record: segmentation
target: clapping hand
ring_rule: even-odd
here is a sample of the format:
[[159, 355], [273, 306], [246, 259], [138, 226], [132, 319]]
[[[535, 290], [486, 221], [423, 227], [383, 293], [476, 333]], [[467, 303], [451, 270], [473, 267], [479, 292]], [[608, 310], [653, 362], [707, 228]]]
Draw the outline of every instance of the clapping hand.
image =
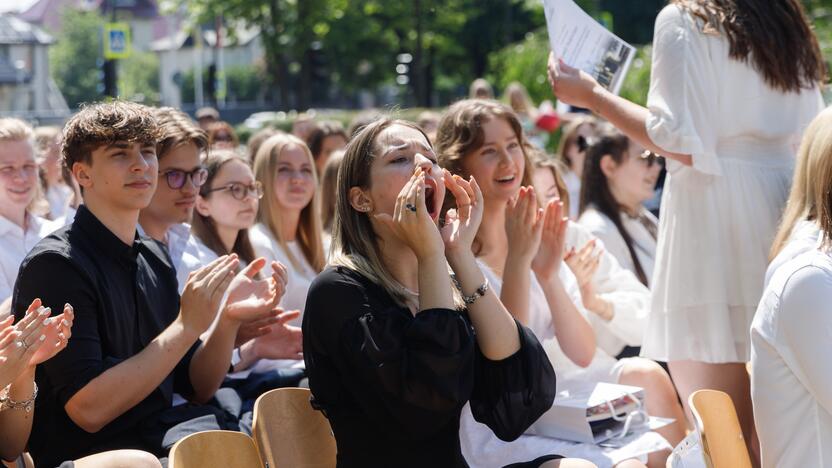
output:
[[542, 232], [544, 225], [543, 210], [538, 208], [537, 201], [533, 187], [521, 187], [517, 196], [509, 201], [506, 206], [505, 227], [509, 245], [509, 257], [526, 260], [530, 263], [539, 250]]
[[276, 280], [272, 277], [257, 279], [258, 274], [266, 264], [265, 258], [258, 258], [252, 262], [241, 272], [234, 277], [229, 286], [229, 292], [224, 311], [226, 317], [239, 322], [255, 321], [267, 317], [276, 305], [280, 298], [277, 293]]
[[568, 224], [568, 218], [563, 216], [563, 203], [557, 198], [550, 201], [545, 208], [543, 225], [540, 246], [532, 262], [532, 269], [539, 278], [547, 279], [557, 274], [564, 257], [564, 252], [565, 236]]
[[456, 201], [456, 207], [451, 209], [446, 213], [444, 226], [440, 230], [447, 254], [452, 254], [456, 252], [470, 252], [472, 244], [482, 220], [483, 212], [482, 193], [479, 186], [472, 175], [468, 181], [457, 175], [452, 175], [448, 170], [443, 170], [443, 174], [445, 186], [452, 194]]
[[599, 252], [595, 252], [596, 239], [591, 239], [577, 253], [573, 247], [566, 255], [564, 259], [565, 262], [575, 276], [581, 291], [582, 299], [585, 307], [590, 308], [594, 304], [595, 298], [592, 280], [599, 266], [601, 257], [603, 250], [599, 249]]
[[239, 263], [236, 254], [220, 257], [207, 265], [195, 271], [190, 274], [181, 297], [181, 308], [180, 315], [184, 326], [191, 331], [199, 335], [206, 331], [214, 321], [223, 297], [235, 276], [235, 272]]
[[301, 315], [298, 310], [284, 312], [282, 309], [276, 309], [277, 315], [277, 322], [269, 327], [267, 333], [255, 339], [254, 343], [255, 353], [258, 358], [273, 359], [303, 359], [302, 348], [302, 332], [300, 328], [287, 324]]
[[[271, 331], [271, 326], [280, 323], [282, 315], [282, 310], [274, 308], [268, 309], [262, 307], [258, 307], [258, 312], [251, 314], [248, 319], [244, 320], [238, 330], [235, 342], [235, 348], [251, 340], [267, 334]], [[275, 297], [274, 302], [277, 305], [285, 292], [288, 281], [288, 272], [286, 267], [278, 261], [271, 262], [272, 274], [271, 278]]]
[[40, 299], [35, 299], [28, 308], [24, 317], [16, 325], [12, 325], [14, 317], [10, 316], [0, 322], [0, 388], [4, 387], [10, 383], [29, 367], [33, 367], [49, 359], [66, 347], [69, 337], [74, 316], [71, 305], [66, 305], [62, 314], [50, 319], [51, 310], [42, 306]]

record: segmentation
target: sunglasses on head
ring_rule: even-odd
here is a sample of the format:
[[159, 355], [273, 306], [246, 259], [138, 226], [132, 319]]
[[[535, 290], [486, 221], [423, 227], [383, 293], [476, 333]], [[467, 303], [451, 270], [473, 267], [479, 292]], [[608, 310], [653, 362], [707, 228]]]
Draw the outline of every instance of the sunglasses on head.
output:
[[648, 168], [653, 166], [655, 164], [663, 164], [663, 157], [649, 150], [644, 150], [640, 155], [640, 159], [644, 160], [647, 164]]
[[233, 182], [220, 187], [215, 187], [204, 192], [204, 195], [214, 192], [221, 191], [228, 191], [234, 199], [242, 201], [246, 199], [247, 196], [252, 196], [253, 198], [260, 199], [263, 197], [263, 189], [262, 185], [258, 180], [251, 184], [246, 184], [238, 182]]
[[168, 170], [162, 174], [165, 178], [167, 184], [170, 189], [177, 190], [182, 188], [186, 183], [189, 178], [194, 187], [199, 188], [207, 181], [208, 172], [204, 167], [199, 167], [190, 172], [179, 169]]

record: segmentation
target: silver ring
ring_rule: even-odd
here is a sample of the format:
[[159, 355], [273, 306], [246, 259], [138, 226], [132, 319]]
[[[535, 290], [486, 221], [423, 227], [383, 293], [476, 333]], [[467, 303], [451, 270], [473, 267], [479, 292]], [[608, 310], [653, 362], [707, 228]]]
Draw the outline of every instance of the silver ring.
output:
[[27, 350], [29, 349], [29, 345], [26, 344], [24, 340], [17, 340], [16, 342], [16, 346], [19, 348], [23, 347], [26, 351]]
[[416, 211], [417, 213], [417, 207], [414, 205], [409, 203], [407, 204], [406, 204], [405, 208], [415, 213]]

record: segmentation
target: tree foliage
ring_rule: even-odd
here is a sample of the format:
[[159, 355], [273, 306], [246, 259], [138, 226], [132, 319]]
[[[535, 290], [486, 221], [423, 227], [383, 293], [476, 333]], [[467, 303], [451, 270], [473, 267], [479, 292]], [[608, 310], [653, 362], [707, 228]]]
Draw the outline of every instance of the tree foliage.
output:
[[62, 22], [63, 27], [60, 33], [56, 38], [56, 43], [49, 49], [50, 72], [70, 107], [76, 107], [82, 103], [94, 101], [100, 99], [102, 89], [100, 84], [99, 67], [97, 63], [100, 47], [100, 38], [99, 29], [104, 20], [95, 12], [67, 8], [64, 12]]

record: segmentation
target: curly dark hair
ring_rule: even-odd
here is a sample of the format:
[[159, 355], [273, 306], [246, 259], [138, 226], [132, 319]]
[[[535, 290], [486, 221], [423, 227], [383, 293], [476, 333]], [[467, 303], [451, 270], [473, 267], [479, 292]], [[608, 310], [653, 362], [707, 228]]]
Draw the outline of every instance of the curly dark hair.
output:
[[85, 106], [67, 122], [64, 131], [62, 146], [62, 156], [64, 165], [71, 170], [75, 162], [91, 163], [91, 154], [97, 148], [120, 141], [155, 145], [161, 139], [161, 130], [154, 115], [152, 108], [140, 104], [119, 100], [110, 102], [93, 104]]

